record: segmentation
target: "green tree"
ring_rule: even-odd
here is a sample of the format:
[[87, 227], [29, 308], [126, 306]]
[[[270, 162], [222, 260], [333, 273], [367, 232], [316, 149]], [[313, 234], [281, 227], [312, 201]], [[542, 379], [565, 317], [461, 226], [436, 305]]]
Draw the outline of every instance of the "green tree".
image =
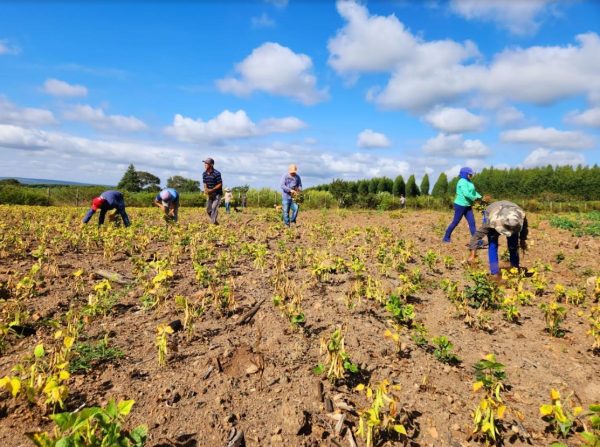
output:
[[411, 175], [408, 180], [406, 184], [406, 189], [407, 197], [415, 197], [420, 195], [420, 191], [416, 183], [415, 175]]
[[181, 176], [171, 176], [167, 181], [167, 187], [176, 189], [179, 192], [200, 192], [200, 182], [195, 180], [185, 178]]
[[336, 200], [337, 200], [340, 207], [345, 207], [350, 206], [353, 202], [353, 198], [352, 193], [349, 187], [349, 182], [339, 179], [335, 179], [330, 185], [329, 191]]
[[420, 189], [421, 194], [425, 195], [429, 195], [430, 185], [429, 177], [427, 173], [426, 173], [423, 178], [421, 182]]
[[369, 181], [367, 180], [359, 180], [358, 183], [358, 194], [361, 196], [367, 195], [369, 192]]
[[403, 178], [402, 175], [398, 175], [395, 179], [393, 184], [392, 193], [394, 196], [398, 197], [401, 195], [406, 195], [406, 186]]
[[379, 178], [375, 177], [369, 180], [369, 184], [368, 191], [370, 194], [375, 194], [379, 185]]
[[155, 191], [160, 189], [160, 178], [150, 173], [142, 171], [137, 171], [137, 175], [139, 180], [139, 187], [144, 190], [151, 191]]
[[130, 164], [122, 178], [118, 184], [116, 189], [134, 192], [140, 191], [140, 182], [137, 171], [135, 169], [134, 165]]
[[444, 197], [448, 192], [448, 181], [447, 176], [443, 171], [439, 176], [432, 190], [432, 196], [437, 197]]

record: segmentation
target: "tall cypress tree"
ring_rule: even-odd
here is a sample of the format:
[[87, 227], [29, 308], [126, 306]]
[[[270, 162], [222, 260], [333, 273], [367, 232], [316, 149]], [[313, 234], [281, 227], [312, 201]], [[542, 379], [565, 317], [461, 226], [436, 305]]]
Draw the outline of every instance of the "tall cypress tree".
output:
[[415, 175], [411, 175], [408, 180], [406, 184], [406, 189], [407, 197], [415, 197], [420, 195], [420, 192], [418, 187], [416, 183]]
[[121, 189], [126, 191], [135, 192], [140, 191], [141, 188], [140, 184], [140, 180], [133, 164], [130, 164], [117, 186], [117, 189], [121, 190]]
[[428, 174], [425, 174], [421, 182], [420, 189], [421, 194], [424, 195], [429, 195], [430, 183]]
[[393, 185], [392, 194], [397, 197], [401, 195], [405, 195], [406, 197], [406, 186], [403, 178], [402, 175], [398, 175], [395, 179]]
[[443, 197], [447, 194], [448, 190], [448, 181], [447, 176], [443, 171], [439, 176], [432, 190], [432, 196], [437, 197]]

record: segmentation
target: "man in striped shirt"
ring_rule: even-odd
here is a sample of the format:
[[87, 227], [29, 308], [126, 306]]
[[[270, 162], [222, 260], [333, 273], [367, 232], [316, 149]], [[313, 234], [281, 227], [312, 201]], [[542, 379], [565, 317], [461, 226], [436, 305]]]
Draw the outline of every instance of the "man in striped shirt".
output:
[[213, 224], [218, 225], [218, 209], [223, 192], [222, 191], [222, 181], [220, 172], [214, 169], [214, 161], [211, 157], [204, 160], [205, 169], [203, 176], [204, 191], [207, 197], [207, 201], [206, 210]]

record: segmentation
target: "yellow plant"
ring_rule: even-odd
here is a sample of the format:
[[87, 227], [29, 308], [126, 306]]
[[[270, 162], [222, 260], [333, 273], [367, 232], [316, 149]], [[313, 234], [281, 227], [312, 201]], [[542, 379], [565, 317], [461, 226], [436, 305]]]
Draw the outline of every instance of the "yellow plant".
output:
[[576, 417], [583, 411], [582, 407], [575, 407], [571, 410], [563, 406], [559, 391], [551, 388], [550, 395], [552, 403], [541, 405], [539, 410], [542, 417], [553, 429], [557, 435], [561, 435], [563, 438], [567, 438], [572, 430], [573, 425]]
[[166, 360], [168, 351], [167, 342], [168, 344], [168, 336], [174, 332], [172, 328], [167, 324], [160, 324], [157, 328], [157, 334], [155, 342], [156, 346], [158, 350], [158, 362], [160, 366], [165, 366], [167, 362]]

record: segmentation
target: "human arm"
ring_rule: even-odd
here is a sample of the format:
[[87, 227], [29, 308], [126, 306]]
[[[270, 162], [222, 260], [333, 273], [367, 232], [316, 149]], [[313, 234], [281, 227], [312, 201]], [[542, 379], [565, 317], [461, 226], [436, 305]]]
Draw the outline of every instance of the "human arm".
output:
[[104, 208], [101, 208], [100, 211], [98, 225], [103, 225], [105, 220], [106, 212], [107, 214], [108, 209]]
[[528, 246], [527, 244], [528, 232], [528, 224], [527, 217], [524, 217], [523, 224], [519, 235], [519, 239], [520, 247], [523, 251], [527, 250]]
[[470, 202], [472, 202], [483, 197], [476, 191], [475, 187], [472, 183], [467, 180], [461, 181], [457, 184], [457, 194], [461, 195]]
[[298, 191], [302, 191], [302, 183], [301, 178], [298, 174], [297, 177], [298, 180], [296, 190]]
[[82, 221], [85, 224], [87, 224], [95, 212], [92, 208], [90, 208], [84, 217]]
[[286, 183], [287, 177], [287, 175], [284, 175], [281, 180], [281, 188], [284, 193], [291, 194], [291, 190], [292, 191], [287, 185], [287, 181]]

